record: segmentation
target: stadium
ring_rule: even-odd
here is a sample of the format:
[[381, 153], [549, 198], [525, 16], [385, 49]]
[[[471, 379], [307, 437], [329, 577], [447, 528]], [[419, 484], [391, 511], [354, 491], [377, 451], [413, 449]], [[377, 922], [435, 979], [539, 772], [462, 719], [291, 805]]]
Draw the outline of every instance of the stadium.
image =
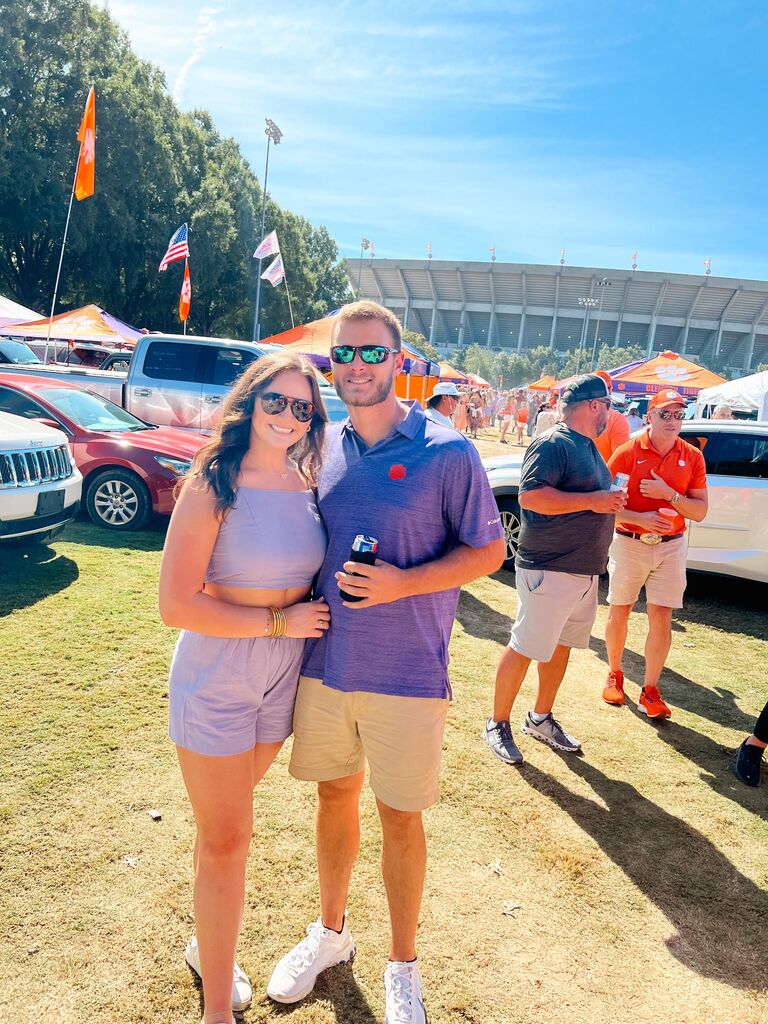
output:
[[726, 278], [705, 274], [699, 276], [627, 270], [490, 262], [354, 258], [346, 260], [348, 277], [355, 293], [383, 304], [398, 315], [407, 329], [419, 332], [447, 356], [458, 347], [478, 344], [497, 350], [520, 352], [543, 345], [562, 353], [581, 345], [588, 351], [603, 344], [622, 346], [643, 345], [648, 355], [671, 349], [694, 361], [716, 364], [730, 376], [739, 376], [768, 361], [768, 282]]

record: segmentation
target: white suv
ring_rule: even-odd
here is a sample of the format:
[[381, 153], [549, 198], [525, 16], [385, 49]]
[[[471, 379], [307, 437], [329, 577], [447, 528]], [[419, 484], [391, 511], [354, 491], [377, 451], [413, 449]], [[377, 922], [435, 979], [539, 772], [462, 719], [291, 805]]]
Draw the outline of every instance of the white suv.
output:
[[62, 431], [28, 419], [0, 412], [0, 542], [47, 541], [60, 532], [78, 512], [82, 490], [82, 478], [73, 461], [66, 436]]
[[[690, 569], [768, 582], [768, 423], [734, 420], [692, 420], [684, 423], [680, 437], [700, 448], [706, 460], [709, 501], [708, 515], [702, 523], [689, 523], [689, 547], [687, 564]], [[520, 531], [520, 512], [517, 496], [523, 457], [522, 453], [516, 456], [486, 459], [484, 463], [500, 512], [507, 542], [506, 568], [512, 569]]]

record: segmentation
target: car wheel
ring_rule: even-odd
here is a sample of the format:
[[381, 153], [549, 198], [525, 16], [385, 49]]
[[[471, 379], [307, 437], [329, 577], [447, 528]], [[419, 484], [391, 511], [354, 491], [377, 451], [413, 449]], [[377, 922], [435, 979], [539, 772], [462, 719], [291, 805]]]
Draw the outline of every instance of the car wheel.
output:
[[86, 500], [86, 508], [91, 519], [97, 524], [112, 530], [128, 531], [141, 529], [146, 523], [152, 511], [151, 497], [146, 486], [136, 474], [128, 470], [116, 467], [99, 472], [87, 483]]
[[518, 546], [521, 526], [519, 503], [516, 496], [502, 496], [497, 500], [503, 529], [506, 548], [506, 556], [502, 567], [508, 571], [514, 571], [514, 561]]

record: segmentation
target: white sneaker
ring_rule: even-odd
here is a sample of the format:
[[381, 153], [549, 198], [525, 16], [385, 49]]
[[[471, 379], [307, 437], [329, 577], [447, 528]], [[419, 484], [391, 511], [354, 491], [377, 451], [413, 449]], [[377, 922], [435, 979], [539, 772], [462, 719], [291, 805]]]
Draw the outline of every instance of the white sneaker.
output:
[[267, 987], [267, 994], [274, 1001], [288, 1004], [300, 1001], [311, 992], [320, 973], [332, 966], [353, 960], [355, 953], [355, 946], [347, 924], [346, 914], [341, 933], [325, 928], [320, 917], [306, 928], [306, 937], [277, 963]]
[[410, 962], [389, 962], [384, 977], [386, 1003], [384, 1024], [426, 1024], [427, 1019], [422, 994], [422, 984], [417, 960]]
[[[232, 999], [232, 1008], [237, 1011], [246, 1009], [252, 1001], [253, 994], [252, 987], [248, 978], [236, 962], [233, 974]], [[201, 978], [201, 971], [199, 950], [196, 936], [194, 932], [185, 950], [184, 958], [189, 967]]]

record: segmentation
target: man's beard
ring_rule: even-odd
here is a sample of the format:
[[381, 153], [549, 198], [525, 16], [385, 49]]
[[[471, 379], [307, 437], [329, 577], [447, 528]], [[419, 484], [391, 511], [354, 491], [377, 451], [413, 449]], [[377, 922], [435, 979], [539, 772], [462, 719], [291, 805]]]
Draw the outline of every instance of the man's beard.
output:
[[352, 397], [348, 397], [345, 393], [346, 389], [346, 384], [339, 380], [334, 382], [336, 390], [342, 400], [347, 406], [356, 407], [370, 407], [384, 402], [390, 395], [393, 388], [394, 376], [394, 370], [388, 379], [375, 386], [375, 390], [366, 397], [354, 395], [354, 388], [349, 388], [352, 393]]

